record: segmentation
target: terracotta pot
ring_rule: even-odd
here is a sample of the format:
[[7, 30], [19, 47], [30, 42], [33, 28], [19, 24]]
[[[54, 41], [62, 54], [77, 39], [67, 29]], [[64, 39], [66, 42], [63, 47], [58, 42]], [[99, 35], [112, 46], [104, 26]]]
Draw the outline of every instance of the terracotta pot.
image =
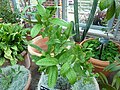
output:
[[[107, 76], [111, 73], [108, 71], [104, 71], [104, 68], [110, 64], [110, 62], [108, 61], [104, 61], [93, 58], [91, 58], [87, 61], [93, 64], [94, 68], [93, 72], [97, 73], [102, 72], [102, 73]], [[87, 41], [89, 40], [93, 40], [93, 38], [88, 38], [90, 39], [86, 39], [80, 43], [81, 48], [82, 46], [82, 44]], [[119, 44], [114, 42], [118, 47], [119, 49], [119, 53], [120, 51], [120, 45]]]
[[24, 50], [21, 54], [23, 57], [24, 55], [24, 60], [17, 63], [20, 65], [24, 65], [27, 69], [29, 69], [31, 65], [31, 61], [29, 55], [30, 54], [25, 51]]
[[[42, 36], [38, 36], [36, 37], [32, 40], [32, 44], [34, 44], [40, 47], [41, 48], [46, 51], [48, 47], [46, 44], [47, 41], [49, 40], [48, 37], [42, 38]], [[28, 50], [30, 54], [34, 55], [41, 56], [41, 53], [37, 50], [29, 45], [28, 46]]]
[[24, 89], [25, 90], [30, 90], [31, 78], [31, 74], [29, 74], [28, 80], [26, 85]]

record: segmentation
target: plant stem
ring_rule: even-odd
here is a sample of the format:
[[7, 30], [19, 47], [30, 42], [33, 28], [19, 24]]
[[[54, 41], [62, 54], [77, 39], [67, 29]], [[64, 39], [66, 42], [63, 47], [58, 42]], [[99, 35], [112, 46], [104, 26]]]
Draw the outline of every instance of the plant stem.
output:
[[101, 60], [102, 52], [103, 48], [103, 44], [101, 44], [100, 51], [99, 60]]
[[99, 0], [94, 0], [93, 3], [91, 11], [89, 15], [88, 20], [86, 24], [86, 26], [84, 30], [80, 41], [83, 41], [84, 40], [87, 33], [89, 29], [91, 24], [92, 24], [94, 17], [94, 16], [97, 6]]
[[74, 0], [74, 13], [75, 25], [75, 35], [74, 39], [76, 42], [80, 42], [80, 36], [79, 25], [78, 12], [78, 0]]

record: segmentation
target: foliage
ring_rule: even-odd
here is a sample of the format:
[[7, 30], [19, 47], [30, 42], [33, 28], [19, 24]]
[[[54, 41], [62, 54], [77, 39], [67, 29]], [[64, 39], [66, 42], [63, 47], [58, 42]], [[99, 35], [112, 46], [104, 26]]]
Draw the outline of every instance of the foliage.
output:
[[120, 70], [119, 72], [120, 66], [119, 67], [120, 63], [120, 55], [119, 55], [115, 58], [116, 62], [113, 63], [108, 66], [104, 69], [105, 71], [114, 72], [114, 77], [113, 75], [112, 83], [109, 83], [105, 75], [101, 73], [100, 74], [100, 78], [101, 82], [100, 82], [102, 86], [104, 89], [105, 90], [119, 90], [120, 88]]
[[43, 68], [42, 72], [43, 71], [45, 71], [48, 75], [48, 84], [51, 88], [52, 87], [56, 84], [56, 82], [58, 75], [58, 71], [60, 71], [60, 75], [64, 77], [65, 78], [67, 78], [70, 83], [73, 84], [78, 80], [81, 79], [82, 76], [87, 77], [93, 76], [92, 75], [92, 64], [88, 63], [86, 59], [89, 59], [90, 56], [88, 54], [89, 52], [84, 53], [79, 46], [76, 45], [71, 47], [72, 48], [68, 49], [65, 47], [59, 47], [64, 49], [61, 50], [63, 51], [60, 51], [56, 52], [54, 48], [56, 46], [58, 46], [58, 44], [56, 45], [52, 44], [53, 48], [50, 50], [52, 50], [51, 53], [44, 52], [41, 57], [33, 56], [32, 57], [33, 61], [39, 66]]
[[120, 4], [118, 0], [101, 0], [99, 4], [100, 10], [104, 10], [107, 9], [106, 17], [106, 21], [107, 20], [111, 19], [114, 15], [117, 17], [119, 16], [120, 12]]
[[[33, 37], [37, 35], [38, 32], [42, 34], [43, 37], [48, 37], [49, 39], [50, 40], [46, 43], [48, 47], [47, 51], [45, 51], [38, 47], [34, 45], [30, 45], [33, 46], [42, 53], [42, 56], [36, 56], [32, 55], [32, 60], [39, 66], [41, 71], [44, 71], [47, 75], [48, 73], [48, 83], [49, 87], [54, 87], [54, 84], [55, 86], [59, 74], [65, 78], [67, 78], [70, 83], [70, 84], [74, 84], [77, 80], [81, 79], [81, 77], [89, 77], [93, 76], [92, 71], [92, 64], [88, 63], [87, 61], [91, 56], [90, 51], [86, 52], [83, 52], [80, 46], [75, 44], [73, 41], [70, 41], [70, 37], [72, 37], [72, 25], [71, 21], [70, 23], [58, 18], [54, 18], [51, 16], [53, 16], [55, 12], [55, 8], [54, 7], [50, 7], [44, 8], [44, 6], [43, 5], [39, 3], [36, 7], [37, 9], [37, 16], [39, 16], [39, 18], [37, 18], [37, 22], [38, 21], [31, 31], [31, 34]], [[44, 31], [41, 30], [41, 28], [44, 28]], [[59, 72], [60, 70], [60, 74]], [[35, 33], [37, 34], [34, 34]]]
[[28, 76], [30, 72], [29, 73], [29, 69], [28, 71], [25, 67], [17, 65], [13, 65], [15, 66], [9, 66], [5, 68], [1, 68], [0, 71], [0, 90], [23, 90], [25, 86], [28, 79]]
[[[109, 41], [108, 44], [103, 47], [102, 55], [101, 60], [106, 61], [114, 62], [115, 60], [115, 58], [118, 54], [119, 56], [119, 53], [118, 46], [114, 43], [111, 41]], [[89, 51], [90, 49], [93, 55], [93, 58], [99, 59], [100, 53], [100, 46], [101, 44], [98, 39], [92, 39], [94, 40], [89, 40], [83, 43], [82, 48], [83, 46], [84, 51]]]
[[2, 21], [2, 22], [7, 23], [15, 23], [20, 21], [20, 15], [18, 11], [19, 10], [13, 11], [11, 10], [10, 1], [8, 0], [0, 0], [0, 18], [4, 19]]
[[0, 24], [0, 65], [3, 65], [4, 64], [6, 60], [10, 60], [10, 62], [12, 65], [16, 64], [19, 59], [20, 61], [24, 59], [23, 58], [20, 53], [26, 49], [26, 45], [27, 43], [25, 37], [25, 29], [24, 29], [20, 26], [16, 24], [15, 25], [9, 24]]
[[[52, 26], [52, 22], [56, 23], [56, 19], [58, 22], [57, 18], [53, 18], [55, 14], [57, 8], [54, 6], [47, 6], [46, 8], [41, 4], [46, 0], [38, 0], [38, 5], [36, 5], [36, 9], [38, 9], [36, 11], [31, 13], [33, 15], [34, 15], [36, 21], [29, 21], [28, 19], [24, 18], [25, 20], [31, 23], [35, 24], [30, 33], [32, 37], [34, 37], [40, 33], [44, 33], [41, 35], [46, 36], [43, 34], [47, 34], [43, 32], [40, 32], [44, 30], [46, 31], [46, 29], [48, 29], [51, 24]], [[33, 6], [28, 6], [24, 9], [23, 14], [25, 14], [27, 9]], [[64, 21], [60, 23], [61, 25]], [[64, 24], [67, 25], [67, 24], [68, 23]]]

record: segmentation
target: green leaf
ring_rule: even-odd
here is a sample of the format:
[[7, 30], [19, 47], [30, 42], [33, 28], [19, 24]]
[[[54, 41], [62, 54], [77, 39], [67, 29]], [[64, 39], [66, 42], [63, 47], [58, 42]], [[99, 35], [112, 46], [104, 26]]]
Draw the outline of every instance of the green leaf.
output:
[[111, 70], [113, 68], [117, 65], [117, 63], [113, 63], [111, 64], [104, 68], [106, 69], [103, 70], [107, 71]]
[[116, 86], [117, 90], [119, 90], [120, 86], [120, 78], [118, 77], [117, 76], [116, 82]]
[[38, 4], [36, 7], [38, 11], [38, 12], [42, 17], [46, 16], [46, 10], [43, 5]]
[[42, 25], [38, 24], [36, 24], [32, 29], [30, 33], [32, 38], [33, 37], [34, 37], [39, 34], [40, 31], [42, 27]]
[[50, 20], [51, 23], [62, 26], [69, 27], [69, 23], [61, 19], [57, 18], [52, 18], [54, 19]]
[[35, 55], [31, 55], [31, 58], [33, 62], [37, 62], [40, 58], [40, 57]]
[[57, 66], [51, 66], [50, 68], [49, 66], [48, 72], [49, 76], [48, 74], [48, 83], [49, 87], [54, 87], [56, 83], [58, 75], [58, 70]]
[[112, 72], [117, 71], [120, 69], [120, 66], [116, 66], [112, 68], [111, 69], [110, 71]]
[[115, 12], [115, 2], [113, 3], [112, 4], [108, 9], [106, 15], [106, 19], [109, 20], [114, 16]]
[[12, 54], [12, 52], [10, 48], [6, 48], [8, 49], [4, 50], [4, 54], [5, 52], [4, 56], [5, 58], [10, 59], [12, 58], [11, 52]]
[[109, 84], [108, 83], [108, 81], [106, 77], [103, 73], [101, 73], [100, 71], [99, 76], [103, 83]]
[[35, 63], [38, 65], [43, 66], [53, 66], [58, 64], [57, 59], [55, 58], [44, 58], [42, 59], [41, 59]]
[[64, 76], [66, 72], [70, 69], [70, 65], [67, 61], [66, 63], [62, 65], [60, 72], [60, 74]]
[[75, 73], [74, 69], [71, 68], [71, 70], [70, 68], [66, 74], [66, 76], [71, 84], [74, 84], [76, 82], [77, 78], [76, 71]]
[[61, 43], [59, 39], [52, 39], [47, 42], [48, 45], [53, 44], [60, 44]]
[[70, 22], [67, 27], [67, 28], [64, 32], [67, 38], [71, 38], [69, 37], [72, 36], [72, 32], [73, 26], [72, 22]]
[[15, 58], [11, 58], [10, 61], [11, 64], [14, 65], [17, 63], [17, 59], [14, 57]]
[[2, 74], [2, 69], [0, 67], [0, 74]]
[[17, 54], [16, 57], [18, 60], [23, 61], [24, 59], [24, 58], [21, 54]]
[[101, 0], [99, 4], [100, 9], [101, 11], [109, 7], [114, 1], [115, 0]]
[[89, 42], [85, 42], [82, 46], [83, 48], [87, 48], [89, 44], [87, 43]]
[[35, 17], [40, 24], [42, 24], [41, 17], [37, 12], [35, 15]]
[[[67, 62], [70, 58], [68, 58], [72, 55], [71, 54], [70, 52], [66, 52], [64, 53], [60, 56], [59, 60], [58, 60], [60, 64]], [[66, 57], [67, 57], [67, 58], [66, 59]]]
[[116, 74], [113, 78], [112, 85], [113, 87], [115, 85], [117, 77], [116, 79]]
[[28, 5], [30, 6], [26, 6], [23, 10], [21, 16], [25, 16], [24, 15], [27, 10], [28, 9], [35, 6], [36, 5]]
[[11, 68], [11, 71], [15, 73], [16, 72], [14, 68]]
[[11, 47], [13, 50], [17, 51], [18, 50], [17, 46], [13, 45], [15, 46]]
[[0, 66], [2, 66], [5, 62], [5, 58], [1, 57], [0, 58]]
[[83, 71], [80, 67], [80, 61], [78, 60], [77, 59], [73, 67], [76, 73], [80, 74], [78, 75], [83, 75]]
[[30, 46], [34, 48], [40, 52], [43, 52], [42, 48], [41, 48], [38, 46], [34, 44], [29, 44]]

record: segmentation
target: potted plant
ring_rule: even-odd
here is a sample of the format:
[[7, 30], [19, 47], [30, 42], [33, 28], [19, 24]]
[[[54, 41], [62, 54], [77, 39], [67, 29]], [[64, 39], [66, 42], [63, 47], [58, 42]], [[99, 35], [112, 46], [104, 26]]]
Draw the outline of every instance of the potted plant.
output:
[[[64, 90], [60, 88], [64, 87], [64, 86], [59, 87], [58, 85], [56, 86], [55, 87], [57, 79], [58, 81], [57, 85], [59, 82], [60, 84], [59, 80], [61, 80], [61, 79], [59, 78], [63, 78], [62, 80], [65, 81], [67, 80], [67, 83], [66, 82], [65, 86], [71, 84], [69, 88], [70, 90], [72, 86], [71, 85], [78, 81], [82, 78], [85, 78], [86, 81], [87, 79], [90, 84], [90, 82], [92, 77], [94, 77], [93, 73], [92, 72], [92, 64], [87, 62], [87, 61], [91, 56], [91, 52], [83, 52], [80, 46], [75, 44], [74, 42], [69, 40], [72, 35], [71, 33], [72, 27], [72, 23], [68, 23], [68, 26], [63, 31], [63, 29], [60, 25], [56, 25], [60, 23], [56, 23], [52, 25], [50, 29], [48, 29], [48, 31], [49, 35], [47, 36], [49, 39], [46, 44], [47, 44], [48, 47], [46, 51], [42, 49], [41, 48], [34, 45], [32, 46], [35, 48], [40, 52], [41, 52], [41, 56], [32, 55], [31, 57], [33, 62], [34, 62], [41, 68], [38, 70], [42, 70], [45, 74], [45, 77], [43, 74], [43, 77], [41, 75], [40, 83], [39, 88], [45, 88], [49, 89], [54, 88]], [[45, 82], [47, 79], [47, 84], [44, 84], [44, 80]], [[46, 78], [46, 80], [45, 80], [41, 78], [47, 77]], [[95, 88], [91, 90], [98, 90]], [[66, 87], [65, 88], [65, 90], [67, 89], [67, 87]], [[78, 86], [79, 88], [79, 83]], [[80, 89], [75, 89], [78, 90]], [[49, 86], [46, 86], [47, 85]]]
[[[36, 63], [40, 68], [41, 71], [45, 73], [45, 77], [49, 78], [48, 79], [48, 86], [54, 88], [55, 85], [58, 78], [60, 77], [64, 78], [71, 84], [73, 84], [83, 78], [89, 82], [91, 81], [91, 77], [95, 77], [94, 76], [92, 72], [92, 64], [87, 62], [87, 61], [91, 56], [91, 52], [83, 52], [80, 46], [78, 45], [76, 45], [73, 40], [72, 42], [70, 39], [73, 35], [72, 32], [72, 26], [73, 28], [71, 21], [70, 23], [65, 21], [58, 18], [52, 18], [46, 17], [50, 15], [53, 15], [49, 12], [46, 12], [50, 10], [48, 10], [43, 7], [41, 2], [39, 2], [37, 6], [38, 11], [41, 21], [45, 21], [41, 24], [40, 22], [35, 25], [31, 31], [31, 35], [35, 36], [34, 37], [40, 32], [42, 36], [43, 39], [47, 38], [49, 39], [44, 42], [47, 47], [48, 48], [44, 49], [38, 46], [37, 44], [42, 42], [37, 42], [37, 43], [33, 41], [32, 42], [28, 47], [28, 52], [29, 50], [30, 52], [29, 47], [32, 47], [36, 49], [38, 54], [32, 54], [30, 51], [31, 55], [32, 61]], [[44, 31], [41, 31], [41, 26], [43, 26]], [[36, 40], [39, 41], [39, 38], [37, 36]], [[47, 25], [47, 26], [44, 25], [48, 24]], [[94, 89], [97, 90], [99, 89]]]
[[92, 39], [87, 39], [80, 43], [81, 46], [82, 44], [82, 47], [84, 50], [85, 51], [93, 50], [91, 51], [93, 54], [94, 55], [90, 58], [89, 62], [91, 62], [94, 66], [95, 67], [94, 70], [96, 72], [102, 72], [106, 75], [108, 76], [109, 74], [109, 72], [103, 71], [105, 67], [109, 65], [111, 63], [115, 62], [115, 60], [118, 54], [119, 56], [120, 52], [120, 45], [112, 41], [108, 40], [107, 40], [104, 38], [98, 38], [100, 39], [96, 38], [97, 39], [90, 38]]
[[[13, 65], [14, 65], [20, 61], [24, 60], [24, 56], [26, 55], [26, 51], [25, 53], [22, 51], [25, 51], [27, 46], [27, 40], [25, 39], [26, 31], [25, 29], [24, 29], [20, 26], [16, 24], [12, 25], [13, 24], [2, 24], [1, 22], [0, 27], [0, 65], [1, 67], [4, 63], [4, 65], [7, 63]], [[30, 63], [29, 59], [28, 62], [29, 63]]]
[[[109, 74], [109, 72], [103, 71], [104, 68], [110, 64], [108, 63], [113, 63], [115, 59], [115, 58], [119, 53], [120, 55], [120, 45], [117, 43], [111, 41], [108, 36], [108, 32], [107, 33], [107, 37], [103, 37], [98, 39], [93, 40], [95, 39], [87, 39], [81, 42], [80, 45], [82, 45], [82, 46], [85, 50], [92, 49], [92, 51], [94, 55], [89, 61], [92, 63], [93, 63], [93, 64], [95, 68], [95, 70], [94, 68], [95, 72], [102, 72], [106, 75], [108, 76]], [[101, 0], [99, 6], [101, 10], [107, 9], [106, 17], [105, 19], [106, 21], [110, 19], [115, 15], [117, 18], [119, 14], [117, 7], [118, 9], [119, 5], [117, 1], [113, 0], [111, 2], [107, 3], [107, 1]], [[112, 14], [111, 11], [111, 10], [113, 10]], [[111, 28], [113, 29], [116, 27]], [[119, 23], [118, 21], [117, 25]], [[107, 31], [109, 30], [105, 30]]]
[[30, 85], [31, 80], [31, 76], [30, 71], [23, 66], [15, 65], [11, 66], [8, 66], [4, 68], [0, 68], [0, 90], [28, 90]]

